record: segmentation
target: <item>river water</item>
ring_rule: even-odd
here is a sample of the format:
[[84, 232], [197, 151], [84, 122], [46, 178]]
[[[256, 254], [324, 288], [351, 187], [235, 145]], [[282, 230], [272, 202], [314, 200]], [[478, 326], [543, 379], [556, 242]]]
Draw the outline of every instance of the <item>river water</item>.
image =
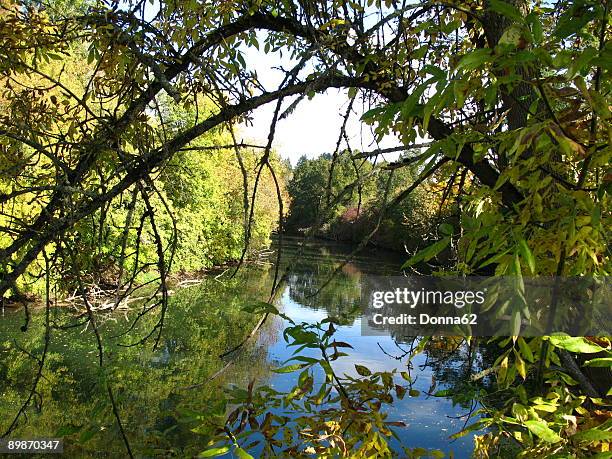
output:
[[[250, 332], [257, 318], [241, 309], [267, 298], [273, 277], [273, 267], [269, 264], [243, 268], [233, 280], [229, 272], [206, 275], [200, 284], [176, 290], [171, 298], [159, 347], [155, 352], [150, 344], [136, 345], [156, 325], [158, 316], [154, 313], [147, 314], [130, 330], [138, 311], [118, 312], [99, 316], [105, 355], [104, 370], [100, 371], [95, 338], [90, 328], [79, 323], [74, 312], [59, 308], [52, 310], [51, 319], [54, 326], [42, 376], [30, 405], [11, 438], [63, 437], [65, 444], [65, 457], [125, 457], [123, 445], [108, 399], [105, 382], [110, 380], [127, 436], [137, 457], [191, 457], [205, 449], [202, 437], [192, 431], [194, 417], [205, 419], [210, 405], [229, 384], [245, 388], [251, 380], [287, 393], [296, 383], [297, 373], [274, 373], [293, 353], [281, 335], [286, 324], [280, 317], [271, 316], [261, 328], [259, 334], [231, 358], [232, 364], [222, 371], [228, 359], [220, 360], [218, 356], [234, 346]], [[466, 380], [479, 359], [467, 359], [464, 351], [450, 352], [456, 346], [452, 339], [438, 340], [413, 359], [410, 369], [404, 354], [410, 343], [395, 340], [390, 336], [362, 336], [360, 313], [354, 309], [359, 304], [361, 276], [365, 274], [397, 275], [405, 257], [382, 251], [367, 251], [342, 265], [351, 247], [317, 240], [298, 247], [300, 240], [290, 238], [285, 240], [281, 268], [293, 264], [277, 298], [276, 307], [296, 322], [318, 322], [330, 315], [343, 318], [335, 339], [352, 344], [347, 356], [334, 362], [335, 373], [355, 375], [354, 364], [365, 365], [373, 371], [410, 370], [416, 396], [407, 396], [385, 408], [389, 421], [404, 421], [405, 427], [394, 427], [399, 440], [393, 439], [391, 444], [442, 450], [457, 458], [470, 457], [474, 438], [470, 434], [453, 441], [448, 437], [463, 428], [472, 404], [465, 392]], [[0, 326], [0, 428], [4, 433], [28, 395], [39, 366], [34, 358], [42, 353], [44, 339], [44, 313], [35, 311], [28, 332], [18, 331], [23, 322], [22, 311], [3, 311]], [[444, 389], [460, 395], [453, 398], [427, 395]], [[220, 370], [220, 374], [212, 381], [207, 380]], [[326, 283], [320, 294], [313, 295]]]

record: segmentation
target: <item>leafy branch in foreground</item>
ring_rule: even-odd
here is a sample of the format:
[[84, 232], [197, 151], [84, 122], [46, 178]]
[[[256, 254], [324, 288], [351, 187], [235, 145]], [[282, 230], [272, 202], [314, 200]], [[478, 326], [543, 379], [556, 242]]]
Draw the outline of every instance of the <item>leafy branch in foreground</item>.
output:
[[[419, 394], [411, 388], [412, 380], [408, 372], [387, 371], [376, 372], [362, 365], [355, 365], [355, 373], [340, 375], [334, 368], [334, 362], [347, 355], [344, 351], [352, 348], [351, 344], [334, 339], [338, 321], [329, 318], [315, 324], [293, 324], [283, 332], [289, 347], [295, 347], [293, 355], [276, 373], [299, 373], [294, 387], [289, 392], [280, 392], [266, 385], [258, 386], [252, 380], [247, 389], [234, 386], [227, 389], [225, 398], [209, 409], [209, 417], [191, 413], [191, 421], [195, 423], [194, 431], [205, 436], [209, 446], [199, 457], [213, 457], [232, 451], [239, 457], [291, 457], [350, 458], [391, 457], [395, 455], [389, 444], [390, 438], [397, 437], [392, 428], [405, 426], [403, 422], [390, 420], [382, 408], [397, 399]], [[426, 457], [440, 458], [445, 456], [440, 450], [406, 449], [405, 453], [409, 458]]]
[[[458, 438], [474, 431], [490, 430], [475, 437], [475, 457], [484, 458], [505, 456], [546, 458], [553, 457], [609, 457], [609, 447], [612, 436], [612, 419], [609, 399], [580, 394], [579, 384], [562, 365], [562, 353], [568, 351], [591, 357], [583, 366], [609, 366], [609, 359], [612, 355], [609, 338], [595, 338], [571, 337], [566, 335], [529, 338], [515, 337], [495, 341], [503, 350], [492, 366], [497, 376], [497, 389], [489, 393], [480, 393], [478, 398], [481, 408], [478, 412], [481, 418], [452, 437]], [[547, 341], [551, 344], [545, 357], [544, 368], [545, 392], [539, 395], [536, 375], [539, 367], [538, 353], [543, 341]], [[591, 358], [595, 355], [608, 355], [604, 357]], [[605, 395], [612, 394], [612, 390]]]

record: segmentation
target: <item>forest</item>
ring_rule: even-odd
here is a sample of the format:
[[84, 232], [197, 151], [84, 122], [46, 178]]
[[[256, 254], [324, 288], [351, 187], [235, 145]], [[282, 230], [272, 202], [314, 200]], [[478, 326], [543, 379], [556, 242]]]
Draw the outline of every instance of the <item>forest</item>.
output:
[[[0, 0], [0, 454], [61, 453], [64, 457], [387, 458], [612, 458], [612, 309], [609, 280], [612, 111], [610, 0], [410, 0]], [[479, 313], [487, 325], [453, 328], [378, 327], [367, 314], [371, 289], [395, 289], [403, 281], [420, 285], [485, 285], [489, 290]], [[310, 103], [326, 111], [325, 97], [338, 101], [338, 128], [324, 153], [311, 152], [305, 126], [299, 159], [288, 154], [278, 139], [287, 122]], [[256, 140], [247, 134], [264, 119]]]

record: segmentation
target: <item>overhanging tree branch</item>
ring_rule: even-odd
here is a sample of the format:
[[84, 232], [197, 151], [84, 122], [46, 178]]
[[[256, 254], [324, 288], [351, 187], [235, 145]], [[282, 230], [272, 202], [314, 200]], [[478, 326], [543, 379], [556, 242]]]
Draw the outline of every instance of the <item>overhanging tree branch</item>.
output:
[[7, 248], [0, 251], [0, 259], [7, 259], [9, 255], [29, 244], [29, 247], [10, 272], [6, 273], [0, 281], [0, 297], [13, 285], [16, 280], [36, 258], [43, 248], [55, 237], [62, 234], [80, 220], [94, 212], [107, 202], [114, 198], [138, 181], [145, 177], [171, 157], [176, 152], [203, 134], [220, 125], [269, 102], [309, 90], [320, 91], [335, 87], [368, 87], [369, 83], [360, 78], [353, 78], [341, 76], [323, 76], [317, 79], [296, 84], [251, 98], [235, 105], [229, 105], [218, 113], [176, 136], [157, 149], [136, 157], [126, 165], [128, 173], [115, 185], [104, 193], [96, 195], [88, 201], [80, 203], [74, 210], [61, 217], [40, 218]]

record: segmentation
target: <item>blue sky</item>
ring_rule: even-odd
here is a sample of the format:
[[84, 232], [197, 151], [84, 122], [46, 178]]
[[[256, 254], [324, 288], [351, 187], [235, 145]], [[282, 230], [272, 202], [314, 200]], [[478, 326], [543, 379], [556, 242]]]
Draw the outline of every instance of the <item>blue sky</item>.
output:
[[[290, 116], [278, 122], [273, 147], [285, 158], [295, 164], [300, 156], [315, 157], [326, 152], [334, 152], [343, 118], [348, 106], [347, 90], [331, 89], [322, 94], [317, 94], [312, 100], [304, 99]], [[266, 54], [250, 47], [245, 53], [245, 59], [248, 67], [256, 69], [259, 79], [267, 90], [274, 90], [282, 80], [284, 74], [274, 67], [282, 66], [286, 69], [292, 68], [292, 61], [279, 53]], [[240, 125], [240, 133], [243, 138], [261, 145], [266, 145], [271, 120], [276, 103], [271, 103], [253, 111], [253, 126]], [[347, 133], [353, 149], [366, 150], [377, 148], [369, 127], [358, 120], [362, 114], [361, 102], [356, 100], [353, 107], [354, 114], [350, 117], [347, 126]], [[399, 138], [387, 137], [380, 142], [381, 148], [400, 145]], [[287, 107], [295, 98], [286, 100], [283, 106]], [[387, 155], [387, 159], [394, 159], [398, 155]], [[262, 33], [258, 42], [264, 43], [264, 37]], [[342, 148], [346, 145], [342, 142]]]

